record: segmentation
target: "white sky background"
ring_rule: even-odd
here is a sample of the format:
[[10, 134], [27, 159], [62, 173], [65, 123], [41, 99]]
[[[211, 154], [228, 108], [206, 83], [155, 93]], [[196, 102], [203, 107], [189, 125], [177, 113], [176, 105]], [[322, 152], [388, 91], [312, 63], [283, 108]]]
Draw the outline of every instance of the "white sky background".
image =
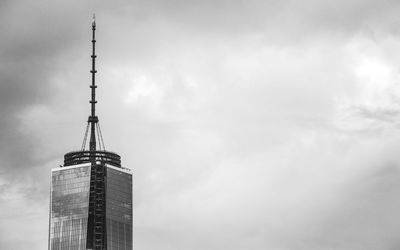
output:
[[134, 169], [135, 182], [134, 227], [135, 250], [222, 250], [332, 250], [392, 250], [400, 248], [400, 220], [397, 214], [400, 208], [400, 48], [400, 1], [255, 1], [160, 1], [27, 1], [4, 1], [0, 3], [0, 224], [0, 250], [20, 249], [41, 250], [47, 248], [50, 169], [62, 164], [64, 154], [80, 148], [89, 111], [91, 16], [96, 11], [97, 23], [98, 114], [107, 149], [120, 153], [124, 166]]

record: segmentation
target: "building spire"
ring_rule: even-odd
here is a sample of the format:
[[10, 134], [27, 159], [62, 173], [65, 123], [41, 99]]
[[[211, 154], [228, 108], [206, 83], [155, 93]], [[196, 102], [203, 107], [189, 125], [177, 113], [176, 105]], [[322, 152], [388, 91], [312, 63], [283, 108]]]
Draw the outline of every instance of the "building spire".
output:
[[95, 19], [95, 14], [94, 12], [92, 22], [92, 26], [96, 26]]
[[93, 152], [98, 150], [97, 147], [97, 143], [99, 150], [105, 151], [105, 146], [102, 135], [100, 127], [98, 118], [96, 115], [96, 90], [97, 86], [95, 82], [95, 74], [98, 72], [95, 68], [95, 61], [96, 57], [95, 50], [95, 45], [96, 41], [95, 36], [96, 25], [95, 16], [93, 13], [92, 28], [92, 56], [91, 54], [92, 62], [92, 69], [90, 70], [92, 77], [92, 82], [90, 86], [91, 90], [91, 100], [89, 101], [91, 105], [91, 112], [88, 121], [81, 149], [81, 151], [85, 151], [86, 144], [88, 137], [90, 127], [89, 146], [89, 151]]
[[96, 25], [95, 18], [95, 14], [93, 14], [92, 29], [92, 56], [91, 54], [92, 62], [92, 68], [90, 72], [91, 72], [92, 76], [92, 84], [90, 85], [91, 91], [91, 114], [89, 117], [88, 121], [90, 124], [90, 136], [89, 147], [90, 151], [96, 151], [96, 125], [98, 122], [98, 117], [96, 116], [95, 109], [95, 105], [97, 102], [95, 96], [95, 91], [97, 87], [95, 84], [95, 75], [97, 72], [95, 68], [95, 61], [96, 57], [95, 50], [95, 42], [96, 44], [95, 35]]

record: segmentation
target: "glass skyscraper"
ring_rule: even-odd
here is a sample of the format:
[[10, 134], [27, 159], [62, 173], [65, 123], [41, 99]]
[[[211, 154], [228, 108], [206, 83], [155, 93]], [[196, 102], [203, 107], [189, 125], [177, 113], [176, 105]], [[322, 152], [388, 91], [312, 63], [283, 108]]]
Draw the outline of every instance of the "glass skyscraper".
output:
[[[54, 250], [79, 250], [86, 249], [90, 185], [91, 167], [91, 163], [86, 163], [52, 169], [51, 190], [50, 198], [51, 202], [50, 213], [49, 249]], [[132, 174], [130, 170], [115, 167], [111, 165], [105, 164], [106, 170], [106, 214], [107, 250], [132, 250]]]
[[[88, 119], [86, 131], [81, 150], [65, 153], [63, 166], [52, 169], [51, 176], [49, 226], [49, 237], [48, 246], [49, 250], [133, 250], [132, 209], [132, 170], [121, 167], [120, 155], [105, 150], [103, 139], [99, 124], [99, 120], [95, 113], [95, 91], [97, 87], [95, 83], [95, 57], [95, 36], [96, 24], [93, 18], [92, 27], [92, 68], [91, 72], [92, 76], [91, 93], [91, 114]], [[85, 149], [89, 134], [89, 149]]]

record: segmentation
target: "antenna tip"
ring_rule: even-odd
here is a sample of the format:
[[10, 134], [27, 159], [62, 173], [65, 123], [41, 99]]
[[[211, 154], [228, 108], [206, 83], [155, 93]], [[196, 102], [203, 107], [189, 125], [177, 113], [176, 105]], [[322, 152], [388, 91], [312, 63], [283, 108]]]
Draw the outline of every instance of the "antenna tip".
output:
[[93, 14], [92, 27], [95, 27], [96, 25], [95, 14]]

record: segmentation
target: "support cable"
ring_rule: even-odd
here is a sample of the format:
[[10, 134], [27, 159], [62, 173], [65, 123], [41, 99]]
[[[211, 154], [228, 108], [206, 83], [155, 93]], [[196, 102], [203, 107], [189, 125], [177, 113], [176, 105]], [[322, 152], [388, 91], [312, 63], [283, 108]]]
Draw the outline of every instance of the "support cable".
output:
[[84, 151], [85, 149], [86, 144], [87, 140], [89, 127], [89, 123], [87, 123], [87, 124], [84, 137], [81, 149], [81, 151]]
[[100, 123], [96, 123], [96, 129], [97, 127], [96, 132], [99, 143], [99, 149], [101, 152], [102, 148], [100, 137], [99, 130], [99, 125], [98, 124]]
[[100, 137], [101, 143], [103, 146], [103, 150], [105, 151], [106, 150], [105, 145], [102, 134], [100, 127], [100, 125], [98, 122], [98, 130], [100, 134]]

